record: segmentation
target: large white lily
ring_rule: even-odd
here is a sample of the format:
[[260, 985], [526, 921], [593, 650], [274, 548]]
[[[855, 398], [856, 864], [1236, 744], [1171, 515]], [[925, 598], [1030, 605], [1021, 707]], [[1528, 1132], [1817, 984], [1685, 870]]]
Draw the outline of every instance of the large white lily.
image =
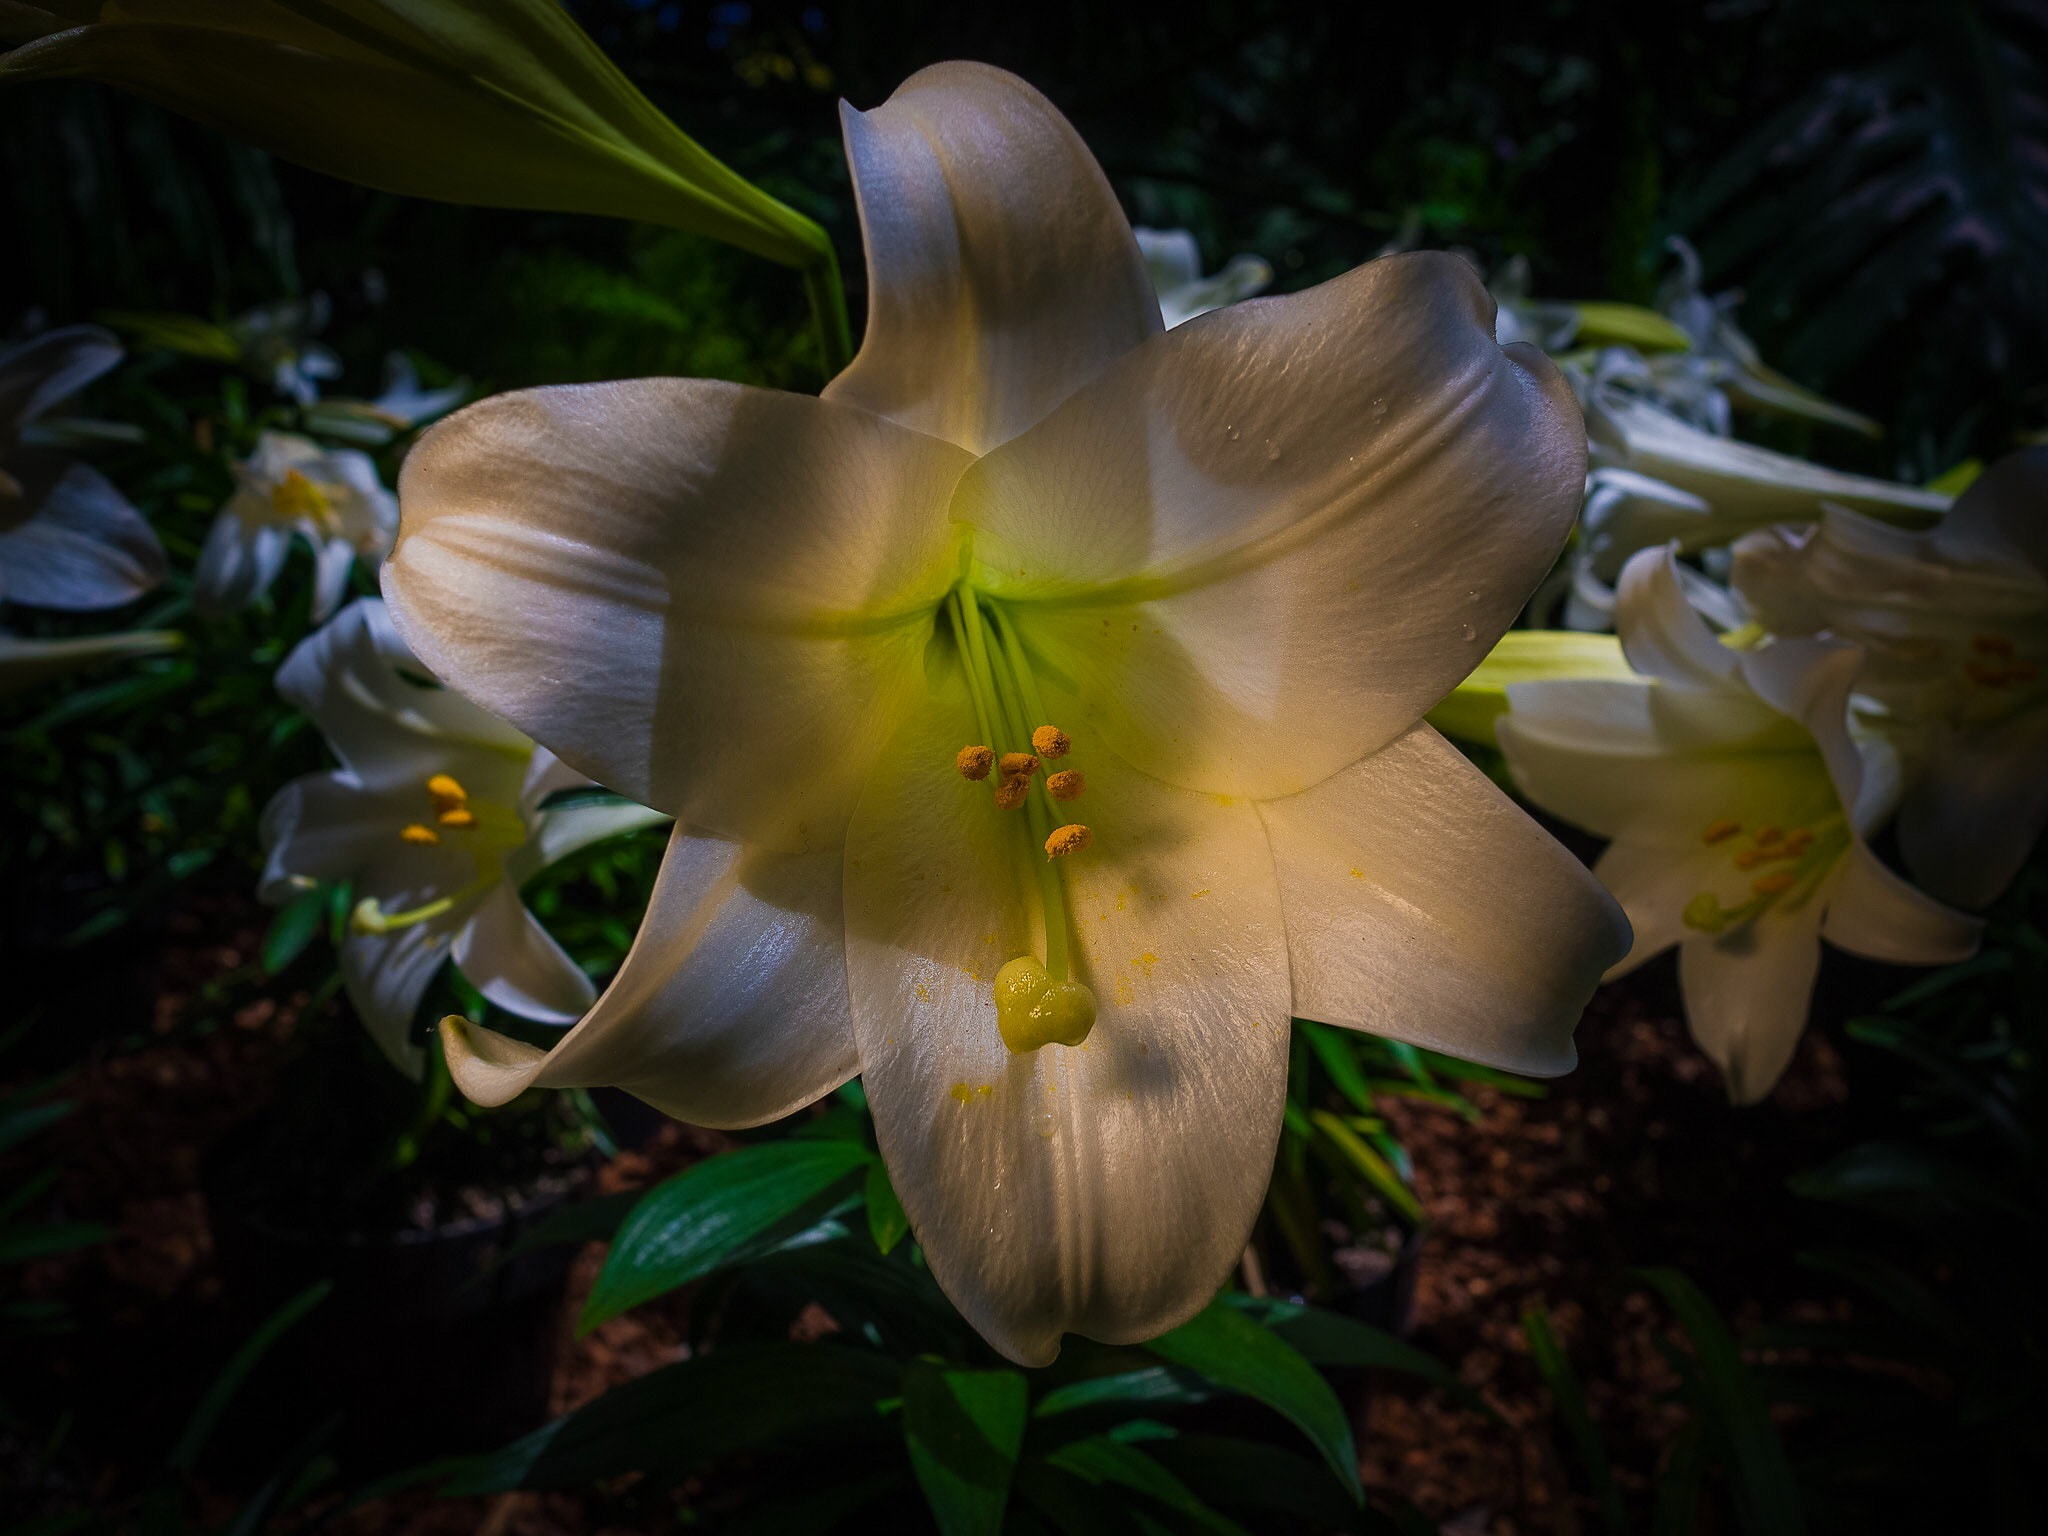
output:
[[1872, 717], [1903, 756], [1908, 785], [1899, 818], [1900, 849], [1909, 870], [1934, 893], [1963, 906], [1980, 907], [1998, 896], [2025, 861], [2048, 819], [2048, 497], [2048, 447], [2009, 456], [1982, 475], [1933, 529], [1904, 531], [1834, 506], [1813, 530], [1783, 528], [1754, 533], [1735, 547], [1734, 577], [1739, 593], [1766, 628], [1784, 635], [1828, 632], [1863, 646], [1866, 660], [1856, 686], [1884, 707]]
[[218, 515], [201, 550], [194, 578], [195, 598], [203, 610], [227, 613], [247, 606], [264, 596], [282, 569], [294, 537], [304, 538], [315, 554], [315, 583], [311, 615], [316, 624], [329, 616], [346, 594], [349, 576], [358, 558], [376, 564], [390, 548], [398, 523], [397, 502], [382, 485], [373, 460], [354, 449], [329, 450], [301, 435], [262, 433], [254, 455], [235, 468], [236, 489]]
[[1199, 248], [1192, 233], [1186, 230], [1156, 230], [1139, 227], [1134, 233], [1158, 298], [1164, 326], [1170, 329], [1196, 317], [1253, 296], [1263, 291], [1273, 281], [1273, 269], [1262, 257], [1243, 253], [1232, 257], [1218, 273], [1203, 276]]
[[949, 64], [921, 72], [876, 111], [842, 113], [869, 256], [869, 333], [821, 400], [704, 381], [656, 380], [529, 391], [476, 404], [426, 434], [400, 482], [406, 521], [383, 582], [397, 624], [439, 674], [600, 780], [679, 818], [639, 941], [597, 1007], [548, 1055], [449, 1020], [443, 1036], [463, 1091], [494, 1104], [532, 1085], [619, 1084], [680, 1119], [729, 1127], [775, 1120], [861, 1072], [884, 1159], [939, 1280], [975, 1327], [1013, 1360], [1049, 1361], [1066, 1329], [1121, 1342], [1155, 1335], [1201, 1308], [1239, 1257], [1268, 1181], [1283, 1108], [1290, 1014], [1375, 1030], [1530, 1073], [1567, 1070], [1580, 1005], [1626, 938], [1598, 885], [1419, 718], [1488, 650], [1564, 541], [1584, 470], [1571, 394], [1541, 354], [1494, 344], [1490, 302], [1467, 265], [1451, 256], [1393, 257], [1297, 296], [1247, 301], [1166, 332], [1132, 232], [1086, 147], [1044, 98], [999, 70]]
[[162, 545], [141, 515], [100, 472], [35, 444], [34, 426], [55, 406], [118, 364], [123, 352], [113, 335], [95, 326], [74, 326], [48, 331], [0, 354], [0, 600], [49, 609], [86, 611], [122, 606], [159, 584], [167, 567]]
[[1536, 806], [1612, 840], [1594, 870], [1622, 904], [1634, 929], [1634, 946], [1609, 975], [1620, 975], [1675, 944], [1688, 1022], [1696, 1040], [1724, 1072], [1731, 1099], [1746, 1104], [1766, 1095], [1787, 1066], [1806, 1020], [1822, 940], [1872, 958], [1904, 964], [1941, 964], [1973, 953], [1981, 925], [1922, 894], [1885, 869], [1863, 839], [1895, 804], [1896, 777], [1879, 748], [1862, 746], [1850, 735], [1849, 694], [1862, 657], [1855, 646], [1824, 639], [1782, 639], [1747, 652], [1722, 644], [1686, 600], [1671, 550], [1648, 550], [1630, 560], [1618, 586], [1617, 622], [1624, 655], [1639, 677], [1509, 682], [1507, 714], [1493, 727], [1516, 785]]
[[381, 601], [357, 601], [295, 648], [276, 676], [278, 690], [317, 724], [342, 766], [293, 780], [271, 800], [261, 821], [266, 860], [258, 895], [271, 904], [288, 901], [318, 882], [350, 880], [360, 900], [340, 960], [345, 987], [367, 1029], [394, 1064], [416, 1077], [424, 1059], [409, 1035], [414, 1014], [437, 969], [451, 956], [467, 980], [495, 1004], [523, 1017], [562, 1025], [578, 1019], [595, 995], [590, 981], [519, 901], [518, 887], [539, 870], [594, 841], [666, 820], [643, 807], [610, 799], [549, 807], [548, 796], [591, 783], [507, 725], [450, 690], [434, 686], [394, 632]]

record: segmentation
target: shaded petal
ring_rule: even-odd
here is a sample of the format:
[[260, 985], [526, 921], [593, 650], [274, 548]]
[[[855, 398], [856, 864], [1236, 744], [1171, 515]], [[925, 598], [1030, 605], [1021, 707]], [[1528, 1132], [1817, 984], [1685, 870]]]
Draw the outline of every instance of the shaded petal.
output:
[[1160, 330], [1159, 310], [1135, 237], [1098, 165], [1071, 126], [1043, 96], [1013, 75], [976, 63], [944, 63], [913, 74], [883, 106], [864, 114], [842, 103], [842, 122], [867, 253], [869, 296], [867, 329], [859, 355], [825, 390], [826, 398], [858, 406], [980, 454], [1017, 435], [1118, 357]]
[[1723, 1072], [1730, 1100], [1737, 1104], [1752, 1104], [1765, 1097], [1783, 1074], [1804, 1031], [1820, 957], [1819, 939], [1824, 893], [1817, 893], [1795, 911], [1775, 911], [1720, 936], [1691, 935], [1679, 946], [1679, 973], [1687, 1020], [1694, 1039]]
[[23, 427], [118, 364], [124, 351], [113, 333], [89, 324], [51, 329], [15, 347], [0, 352], [0, 443], [4, 443]]
[[411, 794], [435, 771], [454, 771], [470, 790], [510, 798], [503, 780], [525, 773], [531, 746], [515, 729], [454, 691], [437, 685], [400, 638], [382, 601], [367, 598], [352, 604], [296, 646], [275, 675], [279, 694], [309, 716], [358, 783], [371, 791], [402, 787]]
[[168, 566], [163, 548], [150, 526], [105, 477], [84, 464], [70, 463], [55, 467], [55, 480], [40, 490], [25, 470], [22, 478], [37, 508], [32, 516], [0, 536], [0, 586], [9, 602], [61, 610], [90, 610], [123, 605], [160, 584]]
[[[1889, 774], [1867, 774], [1864, 756], [1850, 732], [1850, 695], [1864, 661], [1860, 646], [1818, 637], [1776, 640], [1738, 655], [1741, 676], [1758, 698], [1804, 728], [1823, 758], [1840, 802], [1857, 828], [1867, 831], [1891, 812], [1889, 798], [1894, 782]], [[1866, 798], [1866, 788], [1878, 792]]]
[[1032, 1365], [1051, 1360], [1069, 1329], [1110, 1343], [1148, 1339], [1198, 1311], [1240, 1256], [1270, 1177], [1285, 1091], [1289, 1009], [1284, 923], [1267, 841], [1254, 808], [1168, 788], [1101, 749], [1087, 754], [1085, 808], [1095, 845], [1061, 863], [1078, 948], [1077, 974], [1097, 995], [1099, 1018], [1085, 1044], [1012, 1056], [998, 1036], [991, 981], [1005, 960], [1040, 950], [1034, 868], [1043, 857], [1016, 814], [994, 810], [986, 786], [960, 780], [951, 761], [973, 718], [958, 687], [909, 719], [880, 760], [849, 830], [846, 865], [848, 974], [863, 1075], [881, 1150], [937, 1280], [976, 1329], [1008, 1358]]
[[629, 801], [617, 800], [568, 805], [540, 813], [532, 824], [529, 840], [508, 857], [508, 867], [517, 883], [594, 843], [669, 822], [668, 816]]
[[1604, 969], [1628, 950], [1629, 935], [1620, 911], [1588, 871], [1436, 732], [1423, 725], [1308, 791], [1258, 807], [1271, 840], [1285, 910], [1295, 1016], [1362, 1029], [1512, 1071], [1551, 1076], [1570, 1070], [1577, 1057], [1570, 1036]]
[[851, 407], [716, 382], [646, 380], [526, 391], [473, 405], [433, 428], [407, 458], [400, 485], [406, 526], [382, 579], [397, 627], [439, 677], [525, 731], [596, 782], [713, 831], [789, 848], [835, 846], [868, 761], [921, 683], [934, 606], [956, 569], [944, 506], [966, 454]]
[[413, 805], [388, 794], [368, 793], [345, 772], [304, 775], [285, 784], [264, 808], [259, 828], [266, 861], [259, 881], [258, 898], [267, 904], [283, 904], [301, 893], [300, 881], [324, 882], [352, 878], [390, 852], [399, 831], [414, 815]]
[[1151, 339], [1026, 434], [977, 463], [961, 481], [954, 514], [978, 529], [976, 580], [1009, 605], [1028, 646], [1088, 705], [1111, 748], [1157, 778], [1205, 791], [1277, 798], [1311, 786], [1400, 735], [1483, 658], [1551, 565], [1571, 527], [1584, 477], [1583, 434], [1570, 388], [1541, 354], [1494, 344], [1491, 301], [1467, 264], [1452, 256], [1387, 257], [1300, 295], [1244, 302]]
[[849, 1020], [840, 915], [840, 856], [836, 851], [798, 855], [763, 854], [677, 830], [672, 839], [640, 931], [618, 976], [581, 1023], [547, 1054], [457, 1019], [443, 1023], [450, 1070], [462, 1092], [485, 1106], [505, 1103], [527, 1087], [617, 1085], [677, 1119], [724, 1128], [754, 1125], [781, 1118], [847, 1081], [858, 1066]]
[[356, 550], [345, 538], [311, 539], [315, 553], [315, 580], [310, 615], [313, 624], [323, 623], [340, 605], [346, 596], [356, 557]]
[[2039, 705], [1994, 726], [1973, 731], [1945, 727], [1935, 737], [1923, 776], [1906, 797], [1899, 816], [1900, 850], [1909, 871], [1933, 894], [1964, 907], [1983, 907], [1998, 897], [2027, 860], [2048, 821], [2048, 706]]
[[1602, 980], [1614, 980], [1699, 932], [1683, 923], [1683, 911], [1696, 894], [1712, 890], [1727, 858], [1695, 840], [1690, 848], [1618, 840], [1609, 845], [1593, 868], [1595, 876], [1621, 906], [1634, 936], [1625, 957], [1611, 966]]
[[1940, 965], [1967, 959], [1978, 950], [1984, 923], [1953, 910], [1912, 887], [1884, 866], [1860, 839], [1853, 844], [1831, 893], [1821, 933], [1830, 943], [1864, 957], [1895, 964]]
[[1632, 556], [1622, 570], [1615, 594], [1614, 624], [1629, 664], [1639, 673], [1703, 688], [1719, 688], [1735, 675], [1741, 662], [1738, 653], [1722, 643], [1688, 600], [1680, 578], [1675, 545], [1659, 549], [1645, 549]]
[[1983, 472], [1957, 502], [1949, 516], [1936, 526], [1932, 546], [1945, 559], [1961, 564], [1999, 565], [2016, 562], [2048, 577], [2048, 523], [2041, 511], [2048, 503], [2048, 446], [2038, 446], [2002, 457]]
[[452, 946], [453, 958], [466, 979], [491, 1002], [517, 1015], [547, 1023], [572, 1023], [583, 1015], [597, 996], [589, 978], [524, 906], [511, 882], [501, 880], [482, 896], [456, 934]]
[[384, 935], [349, 934], [341, 947], [340, 966], [347, 995], [371, 1037], [395, 1067], [416, 1080], [424, 1068], [424, 1050], [413, 1040], [412, 1027], [422, 999], [443, 962], [448, 958], [455, 926], [452, 920], [419, 923]]

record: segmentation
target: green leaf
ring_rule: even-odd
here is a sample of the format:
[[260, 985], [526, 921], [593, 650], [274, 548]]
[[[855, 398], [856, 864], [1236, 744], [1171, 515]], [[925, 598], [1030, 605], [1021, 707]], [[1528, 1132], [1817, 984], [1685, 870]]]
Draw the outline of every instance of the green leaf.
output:
[[1471, 674], [1427, 715], [1428, 722], [1444, 734], [1488, 746], [1495, 745], [1495, 722], [1508, 708], [1507, 688], [1515, 683], [1563, 678], [1634, 678], [1614, 635], [1568, 631], [1510, 630]]
[[1222, 1536], [1244, 1536], [1244, 1527], [1211, 1509], [1180, 1480], [1139, 1447], [1109, 1434], [1068, 1443], [1044, 1457], [1046, 1463], [1096, 1486], [1105, 1484], [1126, 1488], [1150, 1498], [1185, 1518], [1190, 1529], [1214, 1532]]
[[0, 1104], [0, 1152], [6, 1151], [24, 1142], [72, 1112], [75, 1103], [68, 1100], [51, 1100], [39, 1104], [22, 1102], [28, 1096], [22, 1093]]
[[1042, 1418], [1108, 1405], [1168, 1403], [1179, 1404], [1203, 1402], [1214, 1395], [1205, 1378], [1193, 1372], [1165, 1366], [1149, 1366], [1141, 1369], [1099, 1376], [1064, 1385], [1046, 1393], [1035, 1406], [1034, 1416]]
[[1371, 1090], [1352, 1046], [1351, 1032], [1308, 1021], [1299, 1021], [1295, 1026], [1301, 1033], [1334, 1085], [1360, 1114], [1372, 1115], [1376, 1108]]
[[1308, 1522], [1313, 1529], [1350, 1530], [1359, 1522], [1360, 1513], [1320, 1472], [1314, 1463], [1277, 1445], [1220, 1436], [1183, 1436], [1150, 1446], [1148, 1454], [1211, 1505], [1253, 1511], [1273, 1511]]
[[1357, 1457], [1348, 1417], [1329, 1385], [1293, 1346], [1219, 1298], [1192, 1320], [1150, 1342], [1146, 1347], [1170, 1362], [1198, 1372], [1225, 1388], [1248, 1395], [1281, 1413], [1306, 1434], [1355, 1501], [1362, 1497], [1357, 1474]]
[[0, 1229], [0, 1266], [20, 1264], [32, 1259], [101, 1243], [112, 1237], [112, 1230], [98, 1223], [78, 1222], [72, 1223], [25, 1224]]
[[202, 1397], [168, 1459], [168, 1466], [178, 1473], [191, 1472], [211, 1432], [249, 1374], [280, 1338], [331, 1294], [333, 1281], [323, 1278], [305, 1288], [267, 1317], [236, 1351]]
[[991, 1536], [1000, 1531], [1027, 1417], [1028, 1387], [1020, 1371], [955, 1371], [925, 1360], [911, 1362], [903, 1377], [904, 1430], [911, 1463], [942, 1536]]
[[323, 925], [327, 906], [327, 892], [316, 888], [305, 892], [281, 908], [274, 917], [263, 942], [261, 960], [266, 975], [275, 976], [288, 967], [306, 948]]
[[1578, 312], [1579, 324], [1574, 340], [1577, 345], [1591, 346], [1626, 345], [1641, 351], [1690, 351], [1692, 346], [1691, 338], [1671, 321], [1654, 311], [1630, 304], [1610, 302], [1578, 302], [1572, 306]]
[[893, 1188], [884, 1164], [878, 1157], [869, 1166], [864, 1185], [864, 1197], [870, 1232], [877, 1248], [883, 1254], [888, 1254], [909, 1231], [909, 1218]]
[[1533, 1303], [1522, 1313], [1522, 1327], [1536, 1365], [1550, 1391], [1557, 1410], [1580, 1461], [1607, 1528], [1615, 1536], [1626, 1536], [1628, 1525], [1627, 1509], [1621, 1491], [1613, 1480], [1606, 1446], [1593, 1422], [1584, 1393], [1543, 1307]]
[[783, 1223], [799, 1215], [810, 1202], [866, 1165], [875, 1154], [853, 1142], [787, 1140], [744, 1148], [701, 1162], [650, 1191], [622, 1224], [578, 1323], [585, 1332], [645, 1301], [708, 1274], [752, 1252]]
[[814, 1439], [872, 1435], [880, 1455], [886, 1428], [876, 1403], [897, 1390], [898, 1364], [875, 1352], [836, 1345], [774, 1342], [733, 1346], [638, 1377], [498, 1451], [443, 1465], [444, 1495], [459, 1496], [532, 1488], [580, 1487], [629, 1472], [674, 1475], [713, 1464], [726, 1456], [770, 1446], [783, 1448]]
[[1695, 1352], [1706, 1412], [1729, 1446], [1733, 1487], [1743, 1530], [1753, 1536], [1798, 1536], [1806, 1530], [1801, 1495], [1759, 1387], [1716, 1309], [1685, 1275], [1669, 1268], [1639, 1270], [1639, 1277], [1658, 1292], [1675, 1313]]
[[1412, 1226], [1421, 1227], [1426, 1219], [1418, 1198], [1387, 1161], [1338, 1116], [1323, 1110], [1311, 1110], [1310, 1119], [1319, 1132], [1384, 1201]]
[[1416, 1376], [1441, 1389], [1477, 1411], [1493, 1414], [1474, 1390], [1434, 1357], [1381, 1329], [1335, 1311], [1277, 1299], [1233, 1298], [1233, 1304], [1258, 1320], [1317, 1367], [1385, 1369]]
[[240, 360], [242, 349], [236, 338], [223, 328], [196, 316], [172, 312], [142, 311], [104, 311], [95, 316], [101, 323], [131, 335], [140, 343], [207, 360], [232, 364]]
[[1652, 1514], [1651, 1536], [1695, 1536], [1699, 1523], [1699, 1508], [1705, 1470], [1706, 1435], [1704, 1423], [1696, 1417], [1687, 1420], [1672, 1444], [1657, 1477], [1655, 1506]]

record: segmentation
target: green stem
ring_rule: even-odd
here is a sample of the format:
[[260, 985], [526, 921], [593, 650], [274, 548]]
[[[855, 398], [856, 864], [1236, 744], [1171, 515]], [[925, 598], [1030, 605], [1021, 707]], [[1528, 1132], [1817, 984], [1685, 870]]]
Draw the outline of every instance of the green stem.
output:
[[827, 244], [822, 251], [822, 259], [803, 271], [803, 282], [819, 345], [821, 373], [827, 384], [848, 365], [853, 355], [850, 321], [837, 256]]
[[956, 586], [947, 593], [948, 613], [960, 648], [978, 728], [983, 742], [999, 754], [1001, 750], [993, 727], [987, 700], [992, 696], [992, 685], [986, 674], [985, 658], [977, 658], [973, 653], [973, 643], [964, 614], [960, 589]]

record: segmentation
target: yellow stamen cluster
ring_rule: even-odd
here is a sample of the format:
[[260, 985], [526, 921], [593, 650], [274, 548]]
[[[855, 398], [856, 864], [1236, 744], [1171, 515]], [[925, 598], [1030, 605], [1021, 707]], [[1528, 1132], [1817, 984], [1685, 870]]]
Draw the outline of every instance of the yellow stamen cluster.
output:
[[272, 509], [282, 518], [309, 518], [321, 521], [331, 514], [331, 504], [326, 493], [300, 470], [293, 468], [270, 490]]
[[1972, 658], [1965, 662], [1963, 670], [1969, 681], [1980, 686], [2000, 688], [2034, 681], [2040, 673], [2034, 663], [2017, 657], [2014, 644], [2010, 638], [2001, 635], [1986, 634], [1972, 637]]
[[1821, 834], [1813, 827], [1788, 828], [1767, 823], [1750, 830], [1745, 840], [1743, 824], [1731, 818], [1717, 818], [1702, 829], [1701, 840], [1710, 847], [1744, 841], [1730, 850], [1730, 862], [1738, 871], [1759, 871], [1749, 883], [1749, 899], [1730, 909], [1710, 892], [1702, 892], [1687, 905], [1682, 918], [1688, 926], [1715, 934], [1751, 919], [1786, 894], [1795, 891], [1812, 872], [1809, 858], [1831, 858], [1839, 849], [1839, 828], [1827, 835], [1835, 840], [1817, 848]]
[[[984, 781], [993, 773], [996, 780], [993, 797], [998, 809], [1017, 810], [1027, 805], [1030, 787], [1044, 760], [1062, 758], [1073, 750], [1070, 734], [1053, 725], [1040, 725], [1031, 734], [1035, 754], [1015, 750], [997, 755], [991, 747], [979, 743], [961, 747], [953, 763], [960, 776], [970, 781]], [[1043, 844], [1048, 858], [1057, 858], [1084, 851], [1093, 842], [1091, 829], [1075, 824], [1057, 825]], [[1087, 785], [1080, 770], [1066, 769], [1047, 775], [1043, 790], [1053, 801], [1070, 802], [1082, 795]]]
[[[465, 787], [450, 774], [436, 773], [427, 779], [424, 788], [432, 806], [434, 821], [438, 826], [456, 830], [467, 830], [477, 826], [477, 817], [468, 804], [469, 797]], [[413, 822], [401, 829], [400, 836], [405, 843], [421, 846], [436, 845], [442, 840], [435, 827], [421, 822]]]

